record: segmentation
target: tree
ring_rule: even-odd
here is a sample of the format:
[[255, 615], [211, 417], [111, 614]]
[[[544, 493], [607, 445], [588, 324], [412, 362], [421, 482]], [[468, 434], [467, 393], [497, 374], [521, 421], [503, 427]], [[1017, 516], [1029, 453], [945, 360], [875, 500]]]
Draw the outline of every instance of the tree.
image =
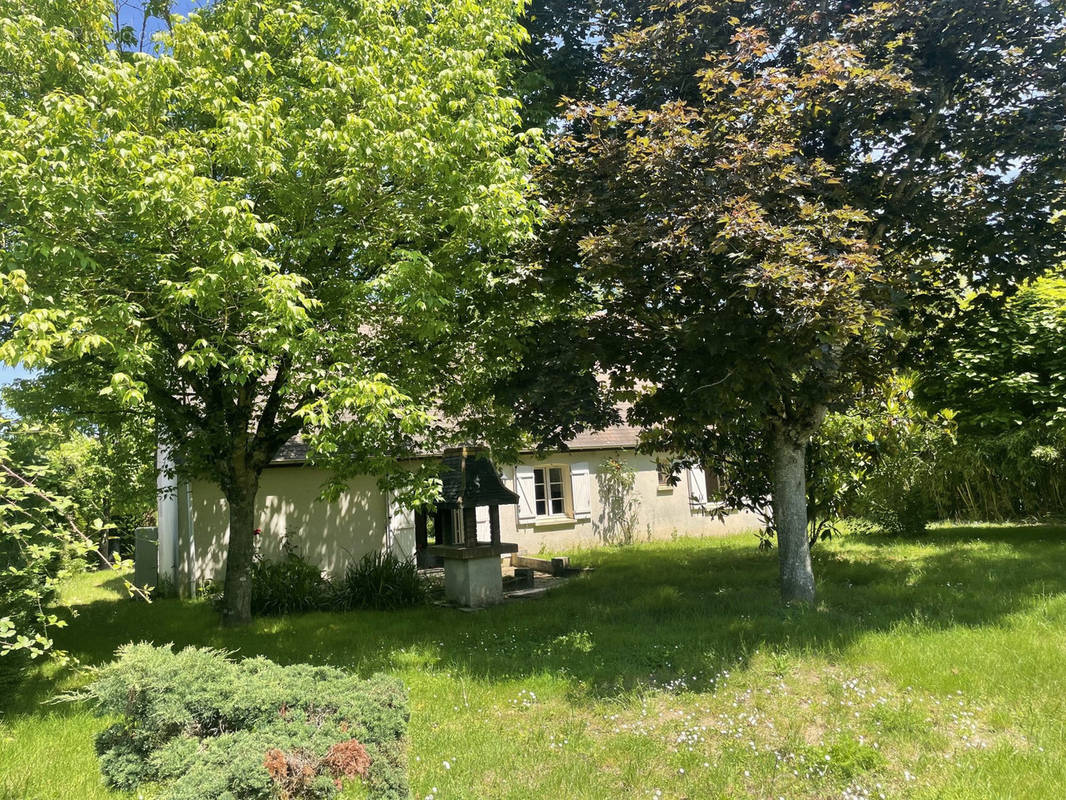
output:
[[[46, 655], [65, 661], [67, 654], [54, 649], [49, 629], [65, 626], [66, 622], [54, 609], [58, 588], [64, 579], [84, 568], [86, 558], [97, 560], [102, 567], [119, 567], [96, 547], [92, 537], [107, 531], [107, 524], [91, 515], [92, 508], [81, 505], [78, 499], [61, 493], [62, 488], [77, 488], [71, 466], [84, 468], [90, 463], [76, 452], [85, 439], [54, 447], [48, 452], [26, 452], [28, 445], [38, 440], [39, 431], [18, 422], [0, 421], [0, 528], [4, 533], [0, 543], [0, 656], [37, 658]], [[124, 580], [127, 590], [148, 601], [147, 593]]]
[[1022, 285], [994, 316], [983, 312], [983, 293], [972, 293], [960, 302], [960, 323], [951, 333], [942, 358], [928, 361], [918, 375], [917, 399], [928, 408], [951, 408], [958, 422], [960, 445], [952, 461], [962, 462], [963, 470], [948, 460], [940, 466], [952, 495], [947, 500], [949, 511], [992, 518], [1060, 512], [1066, 505], [1062, 479], [1066, 473], [1066, 288], [1066, 273], [1059, 267]]
[[934, 516], [941, 485], [942, 464], [955, 448], [955, 414], [948, 409], [929, 413], [914, 401], [915, 376], [905, 373], [894, 375], [863, 394], [848, 411], [828, 414], [819, 434], [811, 443], [808, 470], [808, 498], [812, 539], [820, 530], [833, 530], [840, 517], [858, 517], [870, 520], [887, 533], [919, 535]]
[[36, 465], [25, 471], [12, 459], [9, 440], [0, 437], [0, 520], [5, 534], [0, 543], [0, 559], [4, 565], [0, 578], [0, 657], [20, 653], [36, 658], [52, 649], [48, 628], [62, 626], [63, 620], [50, 609], [60, 582], [77, 569], [81, 560], [91, 549], [91, 542], [72, 533], [63, 518], [73, 505], [69, 499], [40, 492], [32, 482], [47, 472], [47, 465]]
[[1063, 244], [1047, 213], [1062, 187], [1066, 159], [1057, 133], [1066, 122], [1060, 98], [1065, 72], [1063, 13], [1042, 1], [910, 3], [677, 2], [649, 9], [643, 25], [620, 36], [608, 53], [606, 99], [573, 105], [546, 184], [553, 205], [551, 231], [540, 257], [544, 276], [539, 289], [583, 310], [596, 356], [615, 390], [634, 403], [629, 418], [645, 427], [644, 448], [726, 461], [741, 472], [769, 469], [785, 600], [812, 601], [815, 586], [808, 555], [804, 451], [829, 410], [840, 410], [890, 372], [909, 331], [928, 331], [950, 314], [960, 278], [974, 285], [1002, 285], [1047, 268]]
[[53, 376], [46, 375], [20, 380], [0, 390], [0, 400], [21, 422], [10, 438], [12, 454], [18, 464], [51, 464], [46, 480], [37, 484], [51, 494], [71, 498], [77, 525], [88, 531], [94, 518], [102, 521], [100, 551], [107, 556], [114, 549], [131, 551], [134, 528], [152, 524], [156, 505], [155, 428], [153, 420], [99, 396], [86, 393], [85, 382], [73, 386], [56, 383]]
[[918, 396], [927, 406], [948, 407], [956, 410], [961, 431], [972, 434], [999, 435], [1023, 426], [1033, 426], [1044, 429], [1050, 438], [1066, 430], [1066, 409], [1062, 406], [1066, 391], [1066, 272], [1059, 268], [1024, 284], [1006, 302], [1000, 313], [994, 316], [970, 311], [981, 304], [979, 294], [973, 293], [961, 303], [962, 324], [953, 331], [948, 358], [930, 365], [922, 372]]
[[[497, 409], [483, 390], [509, 362], [495, 333], [508, 324], [507, 311], [491, 302], [513, 271], [507, 254], [530, 233], [536, 212], [527, 198], [529, 163], [540, 153], [537, 137], [517, 134], [517, 102], [500, 91], [509, 53], [522, 38], [513, 4], [326, 0], [304, 4], [234, 0], [191, 15], [157, 36], [158, 56], [98, 49], [78, 66], [72, 90], [51, 92], [0, 116], [0, 177], [4, 314], [9, 328], [0, 357], [38, 366], [54, 378], [101, 392], [124, 407], [148, 406], [182, 471], [218, 482], [230, 508], [224, 621], [248, 620], [255, 502], [261, 472], [280, 446], [296, 434], [306, 437], [318, 462], [336, 467], [336, 484], [355, 471], [395, 475], [397, 454], [490, 427]], [[429, 496], [425, 482], [411, 488]]]
[[602, 55], [616, 35], [642, 23], [642, 15], [650, 10], [644, 0], [532, 0], [525, 7], [522, 23], [529, 33], [529, 38], [515, 55], [518, 88], [523, 99], [523, 116], [532, 125], [552, 127], [560, 115], [559, 102], [562, 97], [589, 99], [600, 96], [608, 87], [608, 70]]
[[589, 293], [598, 293], [605, 312], [595, 333], [616, 386], [630, 391], [634, 404], [629, 417], [650, 430], [644, 441], [660, 451], [703, 454], [730, 449], [756, 431], [758, 446], [770, 454], [772, 499], [781, 552], [782, 588], [786, 600], [812, 600], [814, 592], [806, 535], [804, 452], [829, 407], [851, 392], [856, 381], [881, 369], [889, 331], [890, 288], [874, 249], [860, 236], [865, 216], [850, 207], [828, 205], [822, 198], [835, 178], [825, 162], [801, 159], [795, 117], [843, 92], [876, 94], [895, 90], [896, 78], [846, 64], [846, 55], [813, 47], [796, 74], [765, 73], [755, 66], [770, 44], [753, 30], [735, 53], [721, 56], [703, 75], [705, 101], [698, 109], [675, 102], [650, 113], [617, 104], [575, 109], [570, 120], [583, 131], [560, 145], [551, 179], [558, 224], [545, 258], [553, 264], [579, 264], [575, 281]]

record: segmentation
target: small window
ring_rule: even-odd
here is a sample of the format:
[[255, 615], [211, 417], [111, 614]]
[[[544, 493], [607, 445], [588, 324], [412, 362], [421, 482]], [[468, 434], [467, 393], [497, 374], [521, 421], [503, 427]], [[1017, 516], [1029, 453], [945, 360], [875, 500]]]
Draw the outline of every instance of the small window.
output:
[[658, 484], [658, 488], [673, 488], [670, 480], [672, 473], [672, 462], [664, 459], [656, 459], [656, 464]]
[[547, 466], [534, 469], [535, 501], [536, 516], [540, 517], [561, 516], [566, 516], [566, 481], [568, 470], [560, 466]]
[[705, 468], [705, 473], [706, 495], [709, 501], [713, 502], [721, 498], [721, 478], [718, 472]]

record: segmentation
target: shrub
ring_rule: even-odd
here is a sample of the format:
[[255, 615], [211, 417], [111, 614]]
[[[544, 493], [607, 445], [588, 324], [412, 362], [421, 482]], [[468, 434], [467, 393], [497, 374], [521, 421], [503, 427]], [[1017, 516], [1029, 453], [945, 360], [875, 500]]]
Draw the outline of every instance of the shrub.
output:
[[424, 604], [428, 601], [428, 586], [418, 571], [417, 565], [412, 561], [400, 559], [389, 553], [376, 552], [365, 555], [358, 563], [348, 567], [343, 578], [335, 587], [335, 602], [338, 608], [344, 610], [358, 608], [389, 610]]
[[143, 643], [121, 647], [114, 662], [96, 670], [90, 686], [77, 697], [92, 700], [99, 715], [122, 717], [97, 737], [96, 745], [106, 783], [118, 789], [131, 790], [146, 782], [159, 783], [163, 800], [326, 800], [335, 796], [345, 780], [365, 780], [368, 796], [380, 800], [406, 800], [409, 795], [406, 773], [406, 730], [409, 716], [406, 695], [399, 681], [380, 675], [364, 681], [335, 668], [302, 664], [282, 666], [260, 657], [235, 662], [218, 650], [190, 648], [177, 652]]
[[286, 543], [283, 557], [276, 560], [257, 558], [252, 567], [252, 587], [251, 610], [254, 615], [277, 615], [321, 609], [329, 607], [331, 591], [329, 583], [323, 576], [319, 568], [305, 559], [291, 544]]
[[935, 516], [935, 508], [923, 486], [910, 486], [884, 481], [874, 483], [868, 493], [868, 499], [866, 511], [868, 518], [884, 532], [891, 535], [916, 536], [925, 533], [927, 525]]

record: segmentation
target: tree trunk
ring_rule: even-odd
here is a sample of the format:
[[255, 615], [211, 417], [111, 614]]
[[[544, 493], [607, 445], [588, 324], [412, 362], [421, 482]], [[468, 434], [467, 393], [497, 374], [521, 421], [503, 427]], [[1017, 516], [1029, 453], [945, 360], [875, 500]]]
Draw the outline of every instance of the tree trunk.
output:
[[251, 621], [251, 574], [254, 552], [255, 506], [260, 475], [244, 464], [235, 464], [232, 479], [223, 486], [229, 510], [229, 537], [224, 585], [222, 619], [224, 625], [240, 625]]
[[815, 598], [815, 583], [811, 564], [807, 531], [807, 506], [805, 468], [806, 441], [798, 442], [784, 431], [777, 431], [773, 445], [772, 503], [779, 548], [781, 595], [785, 603], [813, 603]]

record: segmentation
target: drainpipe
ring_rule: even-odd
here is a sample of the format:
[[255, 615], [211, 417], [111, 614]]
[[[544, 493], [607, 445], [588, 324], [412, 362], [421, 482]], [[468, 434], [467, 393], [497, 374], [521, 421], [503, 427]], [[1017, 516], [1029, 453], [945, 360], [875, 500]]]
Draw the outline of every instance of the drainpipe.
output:
[[191, 480], [184, 481], [186, 508], [186, 532], [188, 544], [188, 552], [189, 556], [188, 563], [189, 597], [195, 599], [197, 594], [198, 566], [196, 559], [196, 548], [194, 534], [193, 505], [191, 486]]
[[179, 515], [177, 482], [171, 449], [164, 445], [157, 445], [157, 518], [158, 540], [158, 579], [160, 583], [169, 582], [172, 589], [177, 590], [178, 544]]

